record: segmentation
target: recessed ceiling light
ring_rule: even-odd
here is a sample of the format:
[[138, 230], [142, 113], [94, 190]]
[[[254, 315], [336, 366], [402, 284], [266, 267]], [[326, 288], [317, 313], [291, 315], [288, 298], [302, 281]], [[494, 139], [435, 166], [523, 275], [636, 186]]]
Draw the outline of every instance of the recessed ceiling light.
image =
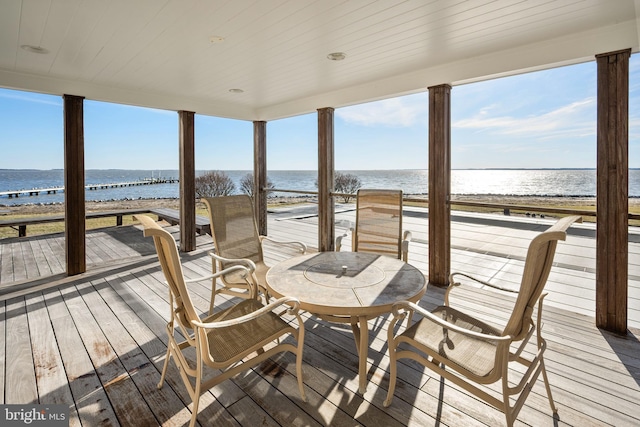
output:
[[50, 52], [46, 49], [39, 46], [27, 45], [21, 45], [22, 49], [28, 52], [40, 54], [46, 54]]
[[209, 38], [211, 44], [216, 44], [224, 42], [224, 37], [220, 36], [214, 36], [216, 35], [212, 36], [211, 35], [210, 40]]
[[345, 59], [346, 58], [346, 54], [342, 52], [335, 52], [327, 55], [327, 57], [329, 60], [336, 61], [340, 61]]
[[243, 93], [244, 91], [244, 90], [237, 88], [236, 88], [229, 89], [229, 92], [234, 93]]

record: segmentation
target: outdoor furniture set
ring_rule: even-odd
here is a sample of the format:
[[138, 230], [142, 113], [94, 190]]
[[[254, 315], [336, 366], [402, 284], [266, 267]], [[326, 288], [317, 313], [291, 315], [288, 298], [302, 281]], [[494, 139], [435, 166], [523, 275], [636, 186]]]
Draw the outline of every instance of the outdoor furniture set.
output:
[[[552, 411], [556, 413], [543, 360], [546, 343], [541, 334], [543, 289], [552, 265], [557, 241], [565, 239], [567, 228], [581, 217], [565, 217], [531, 241], [517, 298], [507, 324], [501, 328], [482, 321], [473, 313], [451, 307], [449, 297], [460, 284], [455, 273], [451, 275], [444, 305], [429, 312], [417, 304], [426, 291], [425, 277], [418, 269], [407, 263], [410, 233], [402, 231], [402, 192], [394, 190], [359, 190], [357, 198], [355, 227], [352, 231], [352, 252], [339, 252], [343, 235], [336, 240], [336, 252], [306, 253], [306, 246], [299, 242], [275, 242], [299, 253], [270, 267], [264, 263], [262, 244], [267, 238], [258, 234], [251, 199], [246, 195], [204, 198], [209, 211], [215, 250], [212, 254], [212, 275], [185, 281], [176, 244], [172, 236], [148, 216], [137, 216], [144, 228], [144, 235], [153, 237], [161, 267], [168, 285], [171, 314], [167, 327], [169, 343], [159, 388], [163, 385], [169, 360], [172, 356], [194, 403], [190, 427], [195, 424], [200, 396], [203, 392], [278, 353], [288, 351], [296, 355], [296, 373], [301, 399], [306, 402], [302, 365], [305, 331], [300, 312], [305, 311], [326, 321], [351, 324], [359, 357], [359, 393], [366, 392], [369, 339], [368, 321], [390, 312], [394, 316], [388, 328], [390, 384], [384, 406], [391, 404], [396, 384], [398, 359], [406, 358], [419, 362], [505, 413], [508, 426], [512, 425], [537, 377], [542, 373]], [[189, 295], [188, 282], [212, 280], [212, 292], [208, 314], [200, 317]], [[217, 308], [214, 302], [217, 294], [232, 295], [238, 302], [226, 308]], [[502, 400], [475, 384], [491, 384], [502, 380]], [[526, 367], [519, 382], [512, 387], [510, 361]], [[537, 351], [531, 359], [524, 358], [524, 348], [535, 332]], [[223, 370], [220, 374], [205, 380], [204, 365]], [[531, 320], [537, 305], [537, 321]], [[516, 396], [516, 404], [510, 405], [511, 396]], [[470, 278], [481, 285], [493, 285]], [[406, 326], [398, 328], [407, 317]], [[412, 324], [414, 313], [419, 320]]]

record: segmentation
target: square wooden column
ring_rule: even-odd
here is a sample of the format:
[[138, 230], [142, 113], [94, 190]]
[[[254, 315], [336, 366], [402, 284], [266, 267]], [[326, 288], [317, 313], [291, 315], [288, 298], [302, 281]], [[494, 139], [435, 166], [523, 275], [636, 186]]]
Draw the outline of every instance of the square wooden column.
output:
[[596, 55], [597, 67], [597, 216], [596, 247], [596, 326], [616, 333], [627, 334], [628, 282], [628, 123], [629, 65], [630, 49]]
[[318, 217], [319, 221], [318, 228], [318, 245], [319, 251], [333, 251], [335, 248], [335, 203], [332, 194], [334, 191], [334, 109], [327, 106], [327, 108], [318, 109]]
[[451, 123], [450, 102], [451, 86], [447, 84], [428, 87], [429, 95], [429, 172], [428, 195], [429, 205], [428, 209], [429, 245], [429, 283], [439, 286], [447, 285], [450, 272], [451, 247], [450, 242], [450, 177], [451, 173], [450, 154], [450, 133]]
[[76, 275], [86, 271], [86, 246], [85, 235], [86, 231], [85, 216], [84, 134], [83, 121], [83, 97], [64, 94], [63, 98], [64, 108], [64, 177], [65, 189], [64, 193], [65, 201], [65, 242], [66, 270], [68, 275]]
[[195, 140], [195, 135], [194, 112], [186, 111], [179, 111], [179, 152], [180, 170], [179, 174], [180, 200], [180, 250], [187, 252], [192, 251], [196, 249], [195, 198], [195, 156], [194, 152]]
[[254, 213], [256, 216], [258, 231], [260, 235], [267, 235], [267, 192], [264, 190], [267, 186], [267, 165], [266, 142], [266, 121], [254, 121], [254, 186], [253, 191]]

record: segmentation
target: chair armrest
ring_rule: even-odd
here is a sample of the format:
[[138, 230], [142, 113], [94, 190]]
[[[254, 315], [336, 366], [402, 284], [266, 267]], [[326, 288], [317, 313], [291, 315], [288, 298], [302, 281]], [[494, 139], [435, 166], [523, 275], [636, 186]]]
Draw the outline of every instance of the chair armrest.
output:
[[303, 242], [297, 241], [282, 241], [273, 239], [266, 236], [259, 236], [260, 241], [261, 243], [266, 240], [268, 242], [280, 245], [286, 245], [290, 246], [292, 245], [299, 246], [302, 254], [305, 254], [307, 250], [307, 246]]
[[299, 302], [297, 298], [291, 297], [282, 297], [251, 313], [233, 319], [220, 321], [208, 322], [205, 323], [193, 320], [191, 321], [192, 325], [198, 327], [206, 329], [210, 329], [223, 328], [240, 324], [260, 317], [283, 305], [288, 305], [289, 307], [287, 311], [290, 314], [297, 314], [299, 307]]
[[494, 289], [515, 294], [519, 294], [518, 290], [506, 288], [484, 281], [473, 276], [463, 273], [458, 272], [454, 272], [449, 275], [449, 285], [447, 289], [446, 289], [444, 301], [446, 306], [450, 306], [449, 299], [450, 294], [454, 288], [462, 285], [462, 283], [455, 280], [455, 276], [461, 276], [471, 280], [476, 283]]
[[537, 311], [536, 328], [538, 331], [538, 337], [540, 340], [540, 332], [542, 329], [543, 323], [542, 321], [543, 303], [544, 298], [548, 295], [548, 292], [542, 292], [540, 296], [537, 301], [538, 309]]
[[470, 337], [483, 340], [487, 340], [507, 342], [511, 341], [512, 337], [508, 335], [506, 336], [500, 336], [484, 334], [466, 329], [446, 321], [437, 316], [414, 303], [407, 301], [402, 301], [393, 304], [392, 311], [394, 318], [402, 316], [401, 310], [409, 311], [413, 310], [414, 313], [416, 313], [445, 328]]
[[[231, 259], [222, 257], [216, 254], [212, 251], [209, 251], [209, 256], [216, 260], [220, 262], [226, 263], [230, 263], [243, 264], [252, 274], [256, 270], [256, 266], [254, 262], [248, 259]], [[224, 269], [227, 270], [229, 269]]]
[[[336, 230], [339, 228], [345, 230], [340, 236], [336, 237], [336, 242], [335, 251], [337, 252], [341, 251], [342, 244], [342, 240], [349, 235], [350, 232], [353, 237], [355, 230], [354, 221], [348, 220], [343, 219], [335, 222], [335, 226]], [[352, 239], [352, 251], [353, 249], [353, 241]]]
[[337, 237], [336, 240], [335, 251], [338, 252], [341, 250], [342, 243], [342, 239], [348, 236], [348, 232], [351, 232], [352, 236], [353, 236], [355, 230], [353, 227], [349, 227], [347, 231], [343, 234]]
[[515, 294], [519, 293], [519, 290], [508, 288], [502, 287], [479, 279], [467, 274], [458, 272], [450, 273], [449, 280], [449, 286], [446, 291], [446, 297], [447, 302], [449, 293], [453, 288], [462, 284], [462, 283], [455, 281], [454, 276], [460, 276], [465, 277], [477, 283], [488, 287], [506, 292], [515, 293]]
[[244, 270], [246, 273], [250, 273], [252, 271], [250, 269], [242, 265], [234, 265], [218, 272], [202, 276], [184, 280], [185, 283], [194, 283], [214, 279], [226, 274], [236, 271], [240, 270]]
[[410, 231], [406, 230], [403, 234], [403, 239], [401, 243], [401, 253], [402, 259], [404, 262], [408, 262], [408, 260], [409, 244], [412, 238], [412, 234]]

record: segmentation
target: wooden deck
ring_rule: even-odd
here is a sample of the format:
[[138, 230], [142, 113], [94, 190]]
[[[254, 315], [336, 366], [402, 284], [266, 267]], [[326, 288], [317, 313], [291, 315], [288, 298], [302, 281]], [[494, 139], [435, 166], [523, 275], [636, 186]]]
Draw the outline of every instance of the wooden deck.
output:
[[[91, 231], [87, 236], [88, 272], [72, 278], [63, 277], [64, 244], [62, 235], [0, 240], [0, 336], [4, 337], [0, 350], [0, 403], [61, 403], [70, 405], [71, 426], [121, 425], [125, 426], [186, 425], [190, 417], [190, 401], [172, 362], [166, 387], [156, 389], [167, 345], [165, 326], [168, 318], [168, 296], [150, 239], [145, 239], [135, 225]], [[387, 316], [370, 322], [369, 386], [364, 396], [358, 395], [358, 360], [351, 329], [305, 316], [304, 378], [309, 402], [299, 400], [292, 355], [285, 355], [223, 383], [203, 396], [198, 419], [200, 425], [267, 426], [446, 426], [505, 425], [502, 414], [414, 364], [404, 362], [399, 369], [399, 381], [393, 406], [384, 408], [388, 378], [386, 344]], [[597, 330], [589, 310], [589, 288], [573, 289], [592, 280], [594, 250], [588, 245], [589, 227], [585, 225], [560, 245], [549, 287], [551, 300], [545, 311], [545, 335], [548, 340], [547, 363], [554, 397], [559, 409], [559, 425], [588, 426], [633, 426], [640, 425], [640, 331], [634, 326], [625, 338]], [[546, 224], [523, 223], [510, 234], [498, 223], [474, 216], [455, 222], [453, 267], [509, 282], [515, 280], [528, 239]], [[290, 212], [269, 215], [269, 233], [273, 238], [295, 236], [313, 246], [317, 240], [317, 217]], [[554, 425], [541, 381], [537, 383], [518, 419], [518, 425]], [[405, 216], [405, 228], [413, 230], [414, 240], [410, 247], [410, 261], [426, 272], [426, 217], [418, 211]], [[197, 250], [183, 256], [186, 276], [195, 277], [211, 270], [206, 252], [211, 248], [211, 237], [197, 236]], [[510, 304], [506, 298], [497, 305], [485, 305], [484, 290], [460, 297], [460, 304], [479, 307], [488, 318], [495, 316], [501, 305]], [[196, 306], [204, 312], [208, 307], [210, 284], [202, 283], [192, 287]], [[430, 308], [442, 301], [443, 290], [430, 286], [420, 305]], [[632, 252], [630, 288], [637, 286], [639, 252]], [[352, 218], [352, 211], [338, 213], [339, 228]], [[274, 263], [283, 256], [267, 248], [268, 261]], [[630, 250], [637, 251], [637, 244], [630, 242]]]

